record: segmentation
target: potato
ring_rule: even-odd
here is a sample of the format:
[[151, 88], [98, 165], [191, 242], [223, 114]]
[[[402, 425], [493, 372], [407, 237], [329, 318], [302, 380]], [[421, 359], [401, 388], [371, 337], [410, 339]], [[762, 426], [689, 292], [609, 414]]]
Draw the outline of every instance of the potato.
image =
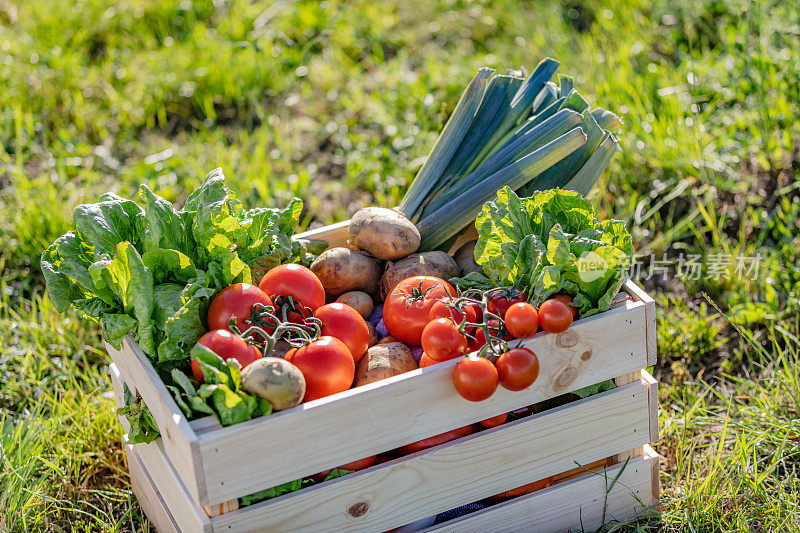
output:
[[369, 341], [368, 345], [371, 347], [378, 344], [378, 340], [377, 333], [375, 326], [371, 323], [367, 321], [367, 326], [369, 333]]
[[367, 207], [357, 212], [351, 219], [348, 230], [350, 243], [360, 249], [366, 251], [376, 258], [390, 260], [398, 259], [413, 254], [420, 246], [420, 235], [415, 225], [401, 213], [392, 209], [377, 207]]
[[381, 281], [381, 289], [384, 297], [401, 281], [410, 277], [421, 275], [432, 276], [446, 280], [459, 275], [459, 269], [454, 260], [447, 253], [440, 251], [431, 251], [412, 255], [388, 265]]
[[322, 283], [327, 294], [338, 295], [352, 290], [374, 291], [380, 277], [380, 269], [376, 259], [365, 254], [342, 247], [336, 247], [325, 251], [311, 264], [310, 269], [315, 273]]
[[417, 364], [409, 348], [401, 342], [379, 344], [370, 348], [367, 353], [360, 361], [356, 369], [354, 386], [359, 386], [385, 379], [418, 368]]
[[369, 294], [361, 291], [349, 291], [339, 296], [336, 300], [336, 302], [347, 305], [355, 309], [363, 318], [368, 319], [372, 312], [374, 306], [373, 301]]
[[283, 410], [299, 405], [302, 401], [306, 391], [306, 381], [298, 367], [286, 360], [274, 357], [263, 357], [250, 364], [243, 370], [241, 375], [243, 388], [249, 392], [270, 401], [274, 410]]
[[453, 257], [460, 270], [460, 275], [465, 276], [470, 273], [474, 272], [483, 273], [482, 267], [475, 262], [474, 252], [477, 240], [472, 240], [461, 246], [455, 253]]

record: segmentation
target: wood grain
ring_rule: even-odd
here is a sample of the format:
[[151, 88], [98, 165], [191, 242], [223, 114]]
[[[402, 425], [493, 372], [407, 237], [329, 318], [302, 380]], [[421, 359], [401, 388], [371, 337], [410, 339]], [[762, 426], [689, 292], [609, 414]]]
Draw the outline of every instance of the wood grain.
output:
[[346, 247], [349, 236], [348, 234], [349, 220], [337, 223], [331, 225], [297, 234], [292, 238], [297, 239], [303, 239], [320, 240], [328, 242], [329, 247]]
[[159, 494], [159, 490], [155, 485], [135, 452], [126, 449], [126, 454], [131, 481], [131, 487], [137, 498], [137, 503], [159, 533], [180, 533], [181, 531], [168, 510], [165, 502]]
[[384, 531], [521, 485], [559, 472], [606, 457], [620, 449], [629, 449], [648, 437], [649, 419], [647, 386], [640, 381], [588, 398], [349, 475], [302, 491], [210, 519], [215, 531]]
[[151, 412], [160, 430], [166, 452], [175, 465], [195, 499], [205, 505], [206, 494], [202, 478], [197, 475], [199, 469], [199, 455], [197, 451], [197, 438], [191, 427], [147, 358], [138, 346], [130, 337], [126, 337], [121, 350], [117, 350], [106, 342], [106, 349], [119, 370], [122, 380], [128, 384], [135, 384], [135, 388]]
[[[540, 357], [540, 373], [537, 382], [524, 392], [511, 392], [501, 388], [487, 401], [475, 403], [464, 401], [453, 389], [451, 376], [455, 360], [410, 372], [299, 406], [261, 419], [248, 421], [227, 428], [197, 433], [199, 449], [204, 469], [208, 498], [202, 505], [218, 503], [343, 464], [572, 391], [644, 367], [647, 358], [644, 334], [644, 304], [630, 301], [628, 306], [578, 321], [568, 331], [558, 335], [540, 334], [522, 342]], [[270, 444], [269, 461], [242, 463], [240, 456], [261, 456], [265, 442]]]
[[[630, 461], [625, 467], [618, 465], [607, 468], [605, 475], [589, 474], [494, 506], [486, 510], [455, 519], [426, 529], [425, 533], [442, 533], [451, 532], [466, 533], [545, 532], [588, 531], [601, 529], [604, 511], [606, 524], [612, 520], [623, 520], [645, 507], [658, 505], [658, 494], [653, 493], [652, 473], [658, 469], [658, 457], [643, 456]], [[605, 498], [606, 478], [613, 479], [620, 473], [619, 479]]]
[[630, 279], [626, 279], [622, 288], [637, 300], [645, 304], [646, 325], [648, 356], [648, 367], [657, 364], [657, 334], [656, 305], [654, 299], [647, 294], [642, 288]]

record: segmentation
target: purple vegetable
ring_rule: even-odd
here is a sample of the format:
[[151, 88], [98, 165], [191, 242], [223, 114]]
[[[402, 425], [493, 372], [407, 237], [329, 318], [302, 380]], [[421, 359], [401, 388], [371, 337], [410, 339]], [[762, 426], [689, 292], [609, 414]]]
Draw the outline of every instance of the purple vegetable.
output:
[[376, 328], [376, 332], [378, 336], [379, 340], [389, 335], [388, 331], [382, 319], [377, 323]]
[[412, 354], [417, 362], [418, 364], [420, 360], [423, 352], [423, 348], [420, 346], [408, 345], [409, 349], [411, 350]]

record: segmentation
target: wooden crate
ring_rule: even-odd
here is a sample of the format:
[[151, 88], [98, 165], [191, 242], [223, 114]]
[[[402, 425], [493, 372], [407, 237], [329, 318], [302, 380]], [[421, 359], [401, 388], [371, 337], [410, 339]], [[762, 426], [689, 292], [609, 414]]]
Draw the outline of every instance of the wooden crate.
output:
[[[133, 486], [147, 515], [162, 530], [191, 531], [385, 531], [575, 467], [609, 457], [617, 463], [607, 470], [612, 479], [623, 468], [619, 484], [606, 496], [604, 478], [591, 473], [438, 526], [436, 531], [465, 531], [500, 528], [550, 531], [577, 527], [581, 519], [587, 528], [602, 517], [623, 519], [641, 507], [658, 503], [657, 458], [645, 444], [658, 440], [657, 383], [642, 369], [656, 362], [654, 301], [629, 280], [611, 311], [576, 321], [568, 331], [557, 335], [540, 333], [521, 342], [539, 355], [541, 368], [537, 382], [525, 392], [511, 392], [501, 388], [487, 401], [476, 403], [465, 401], [455, 392], [450, 378], [455, 360], [407, 373], [229, 427], [221, 427], [213, 416], [188, 422], [144, 354], [129, 337], [120, 351], [106, 345], [114, 365], [117, 394], [121, 396], [121, 382], [144, 398], [163, 436], [152, 444], [126, 445]], [[543, 412], [256, 505], [236, 509], [237, 498], [519, 408], [531, 405], [612, 378], [620, 385], [616, 389]], [[338, 224], [306, 237], [323, 238], [335, 247], [346, 238], [346, 224]]]

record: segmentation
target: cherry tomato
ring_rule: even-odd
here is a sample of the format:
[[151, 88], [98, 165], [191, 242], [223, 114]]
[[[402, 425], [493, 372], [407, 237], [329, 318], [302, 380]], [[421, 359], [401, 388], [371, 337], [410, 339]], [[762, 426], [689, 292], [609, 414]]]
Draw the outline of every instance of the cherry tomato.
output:
[[525, 293], [523, 293], [509, 289], [509, 294], [498, 294], [490, 299], [487, 304], [487, 310], [492, 313], [500, 317], [504, 317], [508, 308], [515, 303], [528, 301]]
[[535, 334], [539, 327], [539, 320], [538, 313], [535, 307], [526, 302], [519, 302], [511, 305], [506, 312], [504, 316], [505, 325], [510, 334], [517, 338], [524, 338]]
[[550, 298], [553, 299], [559, 300], [565, 303], [572, 312], [573, 319], [577, 318], [578, 308], [572, 305], [573, 301], [574, 301], [573, 297], [566, 294], [560, 293], [562, 294], [556, 294]]
[[338, 339], [330, 336], [322, 336], [317, 340], [286, 354], [285, 359], [298, 367], [301, 371], [306, 381], [306, 392], [304, 398], [304, 402], [313, 400], [347, 390], [351, 387], [355, 373], [355, 366], [352, 355], [346, 345]]
[[473, 328], [468, 339], [468, 352], [475, 352], [479, 350], [486, 344], [486, 338], [484, 330], [481, 328]]
[[428, 276], [415, 276], [406, 279], [397, 284], [386, 297], [382, 314], [385, 325], [390, 335], [407, 344], [414, 345], [420, 345], [422, 332], [429, 319], [430, 310], [436, 301], [448, 296], [456, 296], [456, 291], [449, 283], [439, 278]]
[[523, 390], [533, 384], [538, 377], [539, 371], [539, 364], [538, 357], [529, 349], [522, 347], [515, 347], [502, 354], [496, 362], [496, 366], [499, 378], [500, 385], [509, 390], [514, 391], [518, 391]]
[[448, 360], [463, 354], [467, 348], [467, 340], [465, 335], [461, 333], [451, 319], [447, 318], [437, 318], [428, 323], [423, 330], [421, 338], [421, 344], [424, 351], [430, 358], [438, 362]]
[[495, 427], [501, 425], [507, 421], [508, 415], [507, 413], [502, 413], [502, 414], [480, 421], [481, 425], [488, 428]]
[[458, 309], [450, 306], [455, 300], [452, 298], [448, 297], [434, 303], [429, 314], [429, 321], [439, 318], [445, 318], [453, 320], [456, 324], [460, 324], [466, 316], [467, 322], [475, 323], [476, 319], [475, 308], [471, 305], [463, 305]]
[[553, 476], [539, 480], [493, 496], [492, 496], [490, 500], [497, 501], [529, 493], [551, 486], [553, 482]]
[[454, 369], [452, 377], [453, 383], [456, 390], [462, 397], [470, 401], [482, 401], [491, 397], [497, 388], [499, 381], [498, 372], [494, 364], [485, 358], [481, 357], [466, 357], [457, 363]]
[[489, 319], [486, 324], [493, 330], [492, 334], [495, 336], [502, 335], [501, 339], [508, 341], [514, 338], [505, 328], [501, 328], [500, 323], [497, 319]]
[[573, 319], [572, 311], [564, 302], [559, 299], [549, 299], [542, 303], [539, 309], [539, 319], [542, 329], [549, 333], [560, 333], [567, 330], [572, 323]]
[[439, 363], [439, 361], [434, 360], [428, 356], [425, 352], [423, 352], [420, 359], [418, 364], [419, 368], [423, 368], [425, 367], [434, 365]]
[[229, 329], [229, 321], [234, 315], [236, 319], [236, 327], [243, 333], [249, 326], [244, 320], [250, 318], [253, 304], [259, 303], [269, 306], [274, 306], [271, 298], [263, 291], [254, 285], [246, 283], [237, 283], [224, 288], [214, 297], [208, 310], [207, 319], [209, 329]]
[[[322, 284], [318, 277], [309, 269], [301, 265], [289, 263], [277, 266], [266, 273], [259, 284], [259, 288], [275, 300], [277, 296], [290, 296], [297, 302], [309, 308], [314, 312], [325, 303], [325, 292]], [[299, 320], [299, 316], [292, 319]]]
[[[374, 455], [369, 457], [361, 459], [342, 465], [336, 468], [351, 471], [356, 471], [364, 469], [374, 465], [377, 463], [377, 456]], [[313, 475], [312, 478], [315, 482], [319, 483], [323, 481], [331, 471], [333, 469], [329, 469]]]
[[335, 337], [342, 341], [349, 349], [356, 364], [363, 357], [369, 347], [369, 329], [362, 316], [353, 308], [347, 305], [339, 303], [331, 303], [320, 306], [314, 315], [322, 321], [321, 335]]
[[478, 426], [474, 424], [462, 427], [418, 441], [412, 443], [398, 448], [399, 455], [405, 455], [413, 453], [433, 447], [471, 434], [477, 431]]
[[[205, 333], [197, 342], [208, 348], [223, 359], [236, 359], [243, 369], [256, 360], [262, 357], [260, 350], [255, 346], [248, 343], [240, 337], [225, 329], [218, 329]], [[200, 384], [204, 384], [204, 377], [199, 363], [196, 359], [192, 359], [191, 364], [192, 372], [195, 379]]]

